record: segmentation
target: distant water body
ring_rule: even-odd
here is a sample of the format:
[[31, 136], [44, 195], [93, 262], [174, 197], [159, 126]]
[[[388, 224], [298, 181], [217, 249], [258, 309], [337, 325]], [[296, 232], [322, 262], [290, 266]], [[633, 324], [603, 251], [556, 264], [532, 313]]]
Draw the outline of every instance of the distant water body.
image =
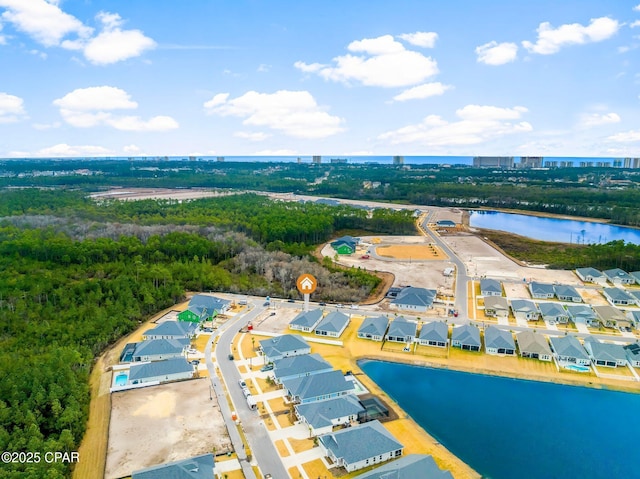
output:
[[494, 211], [472, 211], [470, 217], [470, 226], [475, 227], [504, 231], [539, 240], [569, 243], [590, 244], [599, 244], [619, 240], [636, 244], [640, 244], [640, 229], [611, 225], [603, 223], [543, 217], [519, 214], [506, 213]]
[[520, 380], [377, 361], [360, 361], [360, 368], [400, 405], [420, 426], [471, 467], [488, 479], [640, 479], [640, 454], [637, 449], [640, 426], [640, 394], [625, 393], [541, 382]]

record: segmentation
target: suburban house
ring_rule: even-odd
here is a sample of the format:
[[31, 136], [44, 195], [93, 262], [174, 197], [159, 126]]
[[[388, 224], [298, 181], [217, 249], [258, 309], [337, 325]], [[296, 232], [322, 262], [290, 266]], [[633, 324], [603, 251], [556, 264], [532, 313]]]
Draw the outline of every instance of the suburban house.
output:
[[456, 227], [456, 223], [454, 221], [450, 220], [440, 220], [436, 222], [436, 227], [439, 228], [454, 228]]
[[511, 300], [511, 308], [516, 319], [525, 319], [528, 321], [537, 321], [539, 318], [539, 311], [535, 303], [529, 300], [513, 299], [515, 300]]
[[626, 314], [627, 319], [633, 324], [633, 328], [636, 329], [640, 329], [640, 313], [639, 309], [634, 311], [627, 311]]
[[572, 321], [577, 324], [578, 323], [585, 324], [590, 327], [597, 327], [599, 324], [599, 318], [592, 308], [587, 305], [568, 305], [566, 308]]
[[296, 415], [302, 422], [308, 426], [311, 435], [316, 436], [332, 432], [333, 427], [348, 424], [357, 421], [358, 415], [366, 411], [354, 394], [349, 394], [335, 398], [323, 401], [294, 405]]
[[624, 346], [611, 343], [606, 343], [598, 341], [595, 337], [590, 336], [584, 341], [584, 346], [596, 366], [616, 367], [621, 366], [626, 366], [627, 362], [626, 350], [622, 347]]
[[390, 305], [399, 309], [416, 311], [421, 312], [425, 312], [433, 307], [433, 303], [437, 293], [436, 290], [414, 287], [408, 287], [402, 289], [397, 295], [395, 299], [391, 300]]
[[175, 358], [183, 356], [185, 351], [191, 342], [187, 339], [158, 339], [146, 340], [136, 344], [135, 349], [130, 359], [135, 362], [150, 361], [157, 361], [166, 359]]
[[208, 321], [214, 318], [219, 314], [223, 314], [227, 311], [231, 304], [231, 301], [214, 296], [203, 294], [197, 294], [192, 297], [188, 304], [187, 309], [181, 312], [177, 315], [179, 321], [195, 322]]
[[306, 332], [311, 332], [317, 325], [322, 320], [323, 314], [322, 309], [313, 309], [315, 310], [303, 311], [296, 316], [290, 321], [289, 325], [289, 329], [301, 331]]
[[354, 479], [454, 479], [452, 474], [448, 471], [439, 468], [432, 456], [420, 454], [410, 454], [376, 468], [368, 472], [359, 475]]
[[400, 315], [391, 322], [386, 337], [386, 341], [404, 343], [410, 343], [415, 340], [417, 331], [417, 323], [414, 321], [410, 321]]
[[637, 284], [640, 284], [640, 271], [637, 271], [629, 273], [635, 280]]
[[336, 465], [345, 469], [350, 472], [393, 459], [401, 456], [404, 448], [380, 422], [376, 420], [355, 426], [319, 436], [318, 443], [324, 454]]
[[590, 365], [590, 359], [585, 349], [576, 337], [568, 335], [569, 336], [550, 337], [550, 342], [556, 358], [560, 362], [569, 363], [586, 366]]
[[629, 362], [633, 367], [640, 368], [640, 344], [634, 343], [623, 346], [623, 349], [625, 349], [626, 355]]
[[529, 283], [529, 288], [532, 298], [539, 299], [552, 299], [555, 295], [555, 290], [553, 284], [542, 283], [533, 281]]
[[640, 290], [628, 290], [630, 291], [626, 291], [634, 298], [635, 298], [635, 301], [638, 306], [640, 306]]
[[260, 341], [260, 347], [265, 359], [265, 363], [273, 362], [279, 359], [292, 356], [308, 354], [312, 351], [309, 345], [301, 336], [297, 335], [286, 334], [280, 336]]
[[542, 316], [543, 320], [554, 323], [555, 322], [564, 324], [569, 321], [569, 315], [562, 305], [558, 303], [538, 303], [538, 307]]
[[334, 337], [340, 337], [350, 322], [350, 317], [342, 312], [336, 311], [330, 313], [319, 322], [315, 328], [315, 335]]
[[147, 340], [160, 339], [182, 339], [180, 338], [190, 339], [194, 336], [198, 326], [196, 323], [188, 322], [166, 321], [161, 323], [154, 328], [146, 331], [143, 335], [143, 339]]
[[170, 478], [175, 479], [214, 479], [214, 456], [210, 453], [159, 465], [153, 466], [135, 471], [131, 475], [131, 479], [166, 479]]
[[626, 284], [633, 284], [636, 282], [635, 278], [628, 273], [623, 270], [619, 268], [615, 268], [609, 270], [603, 271], [604, 274], [613, 285]]
[[483, 278], [480, 282], [480, 289], [481, 295], [486, 297], [491, 296], [502, 296], [502, 287], [500, 282], [494, 279], [487, 278]]
[[458, 347], [463, 350], [476, 351], [480, 351], [481, 345], [480, 332], [478, 328], [470, 324], [453, 327], [451, 341], [452, 347]]
[[484, 298], [484, 312], [485, 316], [489, 317], [506, 318], [509, 316], [509, 306], [506, 298], [497, 296], [488, 296]]
[[576, 274], [583, 282], [600, 284], [601, 285], [605, 285], [607, 281], [607, 277], [603, 273], [596, 269], [591, 267], [587, 267], [585, 268], [580, 268], [576, 269]]
[[516, 347], [512, 334], [508, 331], [493, 326], [489, 326], [484, 330], [485, 346], [485, 350], [487, 354], [498, 355], [515, 355]]
[[583, 301], [582, 298], [578, 292], [575, 287], [568, 285], [555, 285], [554, 288], [555, 294], [558, 300], [568, 302], [574, 302], [578, 303]]
[[611, 328], [629, 326], [632, 326], [625, 314], [620, 310], [612, 306], [607, 305], [603, 306], [593, 306], [593, 309], [599, 318], [601, 323], [604, 327]]
[[431, 346], [445, 348], [448, 344], [448, 325], [442, 321], [434, 321], [423, 324], [419, 334], [418, 343], [425, 346]]
[[636, 305], [636, 298], [632, 296], [624, 290], [614, 287], [605, 288], [601, 291], [609, 303], [615, 306], [621, 306]]
[[274, 361], [273, 375], [276, 383], [282, 383], [282, 381], [315, 374], [332, 371], [333, 367], [317, 353], [312, 354], [306, 354], [282, 358]]
[[524, 331], [516, 335], [521, 357], [528, 358], [538, 359], [542, 361], [552, 361], [552, 352], [547, 340], [543, 335], [532, 331]]
[[351, 254], [355, 253], [357, 246], [360, 240], [351, 236], [344, 236], [331, 242], [331, 245], [337, 254]]
[[335, 370], [296, 378], [288, 379], [282, 382], [287, 395], [293, 402], [302, 404], [330, 399], [345, 395], [354, 393], [355, 389], [353, 381], [348, 381], [340, 371]]
[[161, 383], [165, 382], [192, 378], [194, 370], [192, 365], [187, 362], [185, 358], [173, 358], [167, 360], [138, 364], [134, 364], [130, 367], [128, 379], [128, 384], [137, 384], [157, 382]]
[[369, 317], [365, 318], [357, 333], [358, 338], [367, 339], [377, 341], [382, 341], [389, 325], [389, 319], [384, 316], [380, 316], [376, 317]]

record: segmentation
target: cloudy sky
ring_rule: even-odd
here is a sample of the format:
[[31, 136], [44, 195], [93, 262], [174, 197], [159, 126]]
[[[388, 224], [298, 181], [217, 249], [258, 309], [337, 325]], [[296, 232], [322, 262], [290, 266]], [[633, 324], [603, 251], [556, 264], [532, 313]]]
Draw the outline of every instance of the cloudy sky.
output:
[[509, 0], [450, 0], [446, 2], [367, 0], [309, 2], [289, 0], [135, 0], [0, 0], [0, 157], [183, 155], [453, 155], [640, 156], [640, 0], [538, 0], [532, 3]]

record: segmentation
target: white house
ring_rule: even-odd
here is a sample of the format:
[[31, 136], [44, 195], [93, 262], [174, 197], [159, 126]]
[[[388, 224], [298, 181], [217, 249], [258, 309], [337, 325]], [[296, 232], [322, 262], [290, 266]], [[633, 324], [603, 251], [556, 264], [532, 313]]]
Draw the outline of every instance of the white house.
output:
[[166, 360], [150, 362], [148, 363], [134, 364], [130, 367], [128, 379], [128, 384], [137, 384], [157, 382], [163, 383], [166, 382], [192, 378], [194, 370], [193, 366], [187, 362], [185, 358], [174, 358]]
[[389, 325], [389, 319], [384, 316], [379, 316], [377, 317], [368, 317], [364, 320], [357, 333], [358, 338], [367, 339], [375, 341], [382, 341]]
[[302, 404], [296, 404], [294, 407], [296, 415], [301, 421], [309, 427], [311, 435], [315, 436], [332, 432], [334, 427], [352, 423], [358, 420], [358, 415], [366, 411], [356, 396], [352, 394], [342, 396], [327, 400]]
[[321, 336], [340, 337], [350, 322], [350, 316], [338, 311], [333, 311], [326, 316], [319, 322], [315, 328], [315, 334]]
[[323, 313], [321, 309], [315, 309], [308, 311], [303, 311], [296, 316], [290, 321], [289, 325], [289, 329], [294, 330], [305, 332], [309, 332], [313, 331], [315, 327], [319, 324], [323, 317]]

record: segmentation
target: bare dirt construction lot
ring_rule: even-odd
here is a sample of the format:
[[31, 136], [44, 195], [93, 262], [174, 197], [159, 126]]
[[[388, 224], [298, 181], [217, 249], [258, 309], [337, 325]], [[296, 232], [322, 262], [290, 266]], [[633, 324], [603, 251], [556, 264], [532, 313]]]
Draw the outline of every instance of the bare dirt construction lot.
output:
[[128, 476], [135, 470], [166, 462], [178, 460], [213, 451], [214, 446], [217, 452], [230, 449], [230, 443], [216, 399], [210, 401], [209, 390], [209, 381], [205, 379], [187, 381], [116, 393], [112, 395], [112, 407], [105, 478], [114, 479]]
[[224, 192], [201, 188], [183, 189], [149, 188], [115, 188], [105, 192], [94, 193], [90, 196], [95, 200], [106, 199], [135, 200], [156, 199], [172, 199], [183, 200], [222, 196], [236, 193], [234, 192]]
[[388, 245], [386, 246], [380, 246], [375, 248], [376, 254], [385, 257], [390, 257], [396, 259], [429, 260], [443, 260], [448, 259], [447, 255], [437, 246], [427, 245]]

